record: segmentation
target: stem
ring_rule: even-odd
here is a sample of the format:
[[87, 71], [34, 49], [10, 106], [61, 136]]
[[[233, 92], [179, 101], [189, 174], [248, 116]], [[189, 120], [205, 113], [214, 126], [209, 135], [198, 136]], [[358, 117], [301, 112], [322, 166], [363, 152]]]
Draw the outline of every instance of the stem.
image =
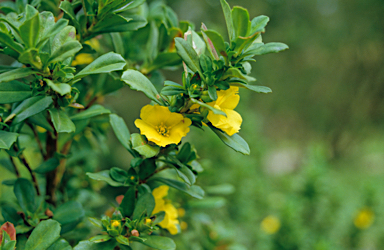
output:
[[10, 160], [12, 163], [12, 164], [14, 167], [16, 175], [19, 179], [20, 175], [20, 174], [14, 161], [12, 156], [9, 156]]
[[40, 191], [37, 179], [31, 168], [25, 158], [23, 154], [19, 156], [20, 159], [23, 163], [30, 173], [33, 182], [38, 196], [40, 196]]
[[45, 155], [43, 147], [39, 137], [36, 130], [34, 128], [32, 124], [28, 123], [26, 124], [30, 127], [33, 132], [37, 143], [41, 153], [44, 159], [45, 159]]

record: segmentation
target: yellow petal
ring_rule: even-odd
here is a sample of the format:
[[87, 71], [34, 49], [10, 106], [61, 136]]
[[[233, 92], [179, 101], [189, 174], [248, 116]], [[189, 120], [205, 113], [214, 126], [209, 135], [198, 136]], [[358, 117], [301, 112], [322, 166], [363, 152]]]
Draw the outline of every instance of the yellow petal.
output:
[[207, 119], [211, 122], [213, 126], [222, 130], [231, 136], [239, 131], [242, 122], [242, 118], [239, 113], [233, 110], [227, 109], [222, 109], [222, 111], [226, 113], [227, 117], [220, 115], [214, 114], [211, 110], [209, 113], [207, 117]]

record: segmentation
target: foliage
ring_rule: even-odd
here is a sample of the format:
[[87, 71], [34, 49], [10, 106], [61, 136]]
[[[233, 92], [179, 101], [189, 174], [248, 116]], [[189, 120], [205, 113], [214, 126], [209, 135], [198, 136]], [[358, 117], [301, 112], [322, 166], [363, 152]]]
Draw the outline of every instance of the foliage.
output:
[[[261, 36], [269, 19], [263, 15], [249, 20], [249, 11], [240, 7], [230, 8], [227, 2], [221, 1], [230, 40], [226, 42], [220, 34], [202, 24], [201, 32], [195, 32], [192, 23], [178, 21], [177, 15], [161, 1], [154, 1], [149, 5], [140, 0], [128, 1], [124, 0], [44, 1], [19, 1], [13, 2], [2, 2], [0, 20], [0, 52], [13, 60], [10, 66], [2, 66], [0, 77], [0, 148], [4, 155], [4, 166], [15, 173], [15, 177], [2, 183], [12, 187], [16, 199], [7, 201], [2, 207], [2, 214], [8, 229], [2, 235], [2, 249], [13, 249], [15, 245], [21, 249], [130, 249], [138, 244], [157, 249], [176, 249], [176, 244], [167, 235], [179, 233], [178, 212], [172, 203], [164, 200], [169, 187], [194, 198], [203, 199], [205, 191], [195, 183], [201, 168], [196, 150], [189, 142], [181, 142], [192, 126], [203, 130], [208, 127], [229, 147], [243, 154], [250, 154], [248, 143], [238, 134], [242, 120], [241, 116], [233, 110], [239, 102], [238, 87], [261, 93], [270, 93], [270, 88], [249, 84], [256, 80], [249, 75], [254, 56], [285, 50], [287, 45], [279, 43], [262, 43]], [[140, 117], [134, 124], [141, 130], [141, 134], [131, 133], [123, 119], [103, 105], [104, 96], [120, 89], [125, 85], [146, 95], [153, 103], [143, 107]], [[91, 151], [103, 146], [110, 126], [122, 145], [133, 158], [126, 169], [108, 166], [106, 170], [97, 172], [97, 156]], [[98, 196], [99, 181], [105, 182], [120, 191], [115, 204], [102, 216], [89, 201]], [[162, 79], [159, 69], [181, 67], [185, 69], [179, 83], [167, 81], [159, 91], [158, 86]], [[33, 146], [39, 149], [32, 155], [28, 154]], [[16, 230], [17, 239], [8, 233]], [[89, 189], [82, 186], [83, 182], [90, 183]], [[21, 174], [25, 167], [28, 176]]]

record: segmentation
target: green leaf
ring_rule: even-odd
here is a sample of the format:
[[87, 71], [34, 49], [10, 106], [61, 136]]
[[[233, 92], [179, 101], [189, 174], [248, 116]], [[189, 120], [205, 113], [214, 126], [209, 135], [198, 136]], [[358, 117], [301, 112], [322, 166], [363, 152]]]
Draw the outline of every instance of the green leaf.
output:
[[129, 245], [129, 241], [128, 238], [127, 238], [122, 235], [120, 235], [115, 238], [118, 243], [125, 245]]
[[49, 112], [51, 116], [51, 119], [54, 125], [55, 129], [58, 133], [70, 133], [75, 132], [76, 128], [74, 124], [65, 111], [60, 108], [57, 108], [53, 107], [49, 109]]
[[56, 221], [49, 219], [50, 220], [45, 220], [40, 222], [36, 228], [32, 231], [32, 233], [28, 239], [25, 246], [25, 250], [44, 250], [51, 246], [60, 236], [60, 224]]
[[269, 21], [269, 17], [262, 15], [261, 16], [255, 17], [251, 22], [251, 30], [250, 34], [254, 34], [255, 32], [259, 32], [263, 31], [265, 27]]
[[55, 54], [55, 52], [61, 48], [64, 45], [71, 42], [76, 41], [76, 31], [75, 27], [69, 26], [67, 26], [59, 32], [52, 38], [51, 39], [51, 54]]
[[135, 151], [136, 151], [141, 155], [147, 157], [145, 158], [150, 158], [155, 156], [159, 153], [160, 149], [160, 147], [156, 145], [152, 145], [148, 144], [148, 143], [144, 136], [136, 133], [135, 133], [131, 135], [132, 147]]
[[232, 19], [235, 33], [235, 37], [246, 37], [250, 28], [249, 14], [247, 10], [244, 8], [238, 6], [234, 6], [236, 7], [233, 7], [231, 15], [232, 15]]
[[[34, 48], [38, 41], [39, 36], [40, 32], [40, 17], [38, 12], [36, 12], [32, 18], [26, 20], [19, 28], [20, 34], [20, 36], [22, 39], [27, 48]], [[33, 8], [32, 6], [29, 7]]]
[[124, 147], [129, 151], [131, 151], [130, 140], [130, 132], [125, 122], [122, 118], [115, 114], [112, 114], [108, 117], [110, 117], [110, 123], [113, 130], [117, 138]]
[[44, 162], [39, 166], [35, 169], [34, 168], [34, 172], [41, 174], [44, 174], [52, 171], [58, 167], [60, 163], [59, 159], [57, 157], [53, 157]]
[[18, 81], [10, 81], [12, 82], [0, 83], [0, 104], [4, 104], [17, 102], [22, 101], [27, 98], [30, 97], [32, 92], [30, 87], [29, 86]]
[[147, 97], [159, 104], [161, 104], [160, 100], [159, 102], [160, 97], [156, 89], [150, 80], [146, 77], [140, 72], [136, 70], [129, 69], [129, 70], [124, 71], [123, 76], [122, 74], [121, 80], [125, 82], [126, 84], [130, 86], [130, 88], [134, 90], [143, 92]]
[[169, 186], [179, 190], [188, 194], [195, 198], [202, 199], [204, 196], [204, 192], [201, 188], [201, 187], [194, 185], [190, 186], [180, 181], [159, 177], [153, 177], [155, 178], [151, 178], [150, 181], [156, 181], [161, 182]]
[[11, 70], [4, 73], [0, 74], [0, 83], [14, 81], [12, 80], [23, 78], [33, 74], [37, 72], [35, 71], [30, 68], [16, 68], [18, 69]]
[[211, 126], [210, 127], [216, 134], [226, 145], [230, 147], [236, 151], [241, 153], [245, 155], [249, 155], [250, 154], [250, 150], [248, 145], [246, 141], [240, 136], [237, 134], [235, 134], [231, 136], [228, 135], [224, 132], [218, 129]]
[[95, 74], [105, 73], [109, 73], [113, 71], [122, 70], [126, 64], [126, 62], [122, 56], [113, 52], [109, 52], [99, 57], [90, 64], [87, 66], [76, 75], [74, 79], [77, 79], [82, 78], [88, 75]]
[[92, 30], [94, 32], [98, 33], [117, 32], [122, 32], [127, 30], [121, 29], [121, 28], [130, 21], [132, 20], [131, 18], [127, 17], [125, 17], [122, 15], [112, 13], [108, 15], [101, 21], [97, 22], [97, 23]]
[[139, 196], [139, 197], [134, 210], [132, 219], [135, 220], [135, 219], [139, 219], [143, 213], [144, 212], [146, 212], [146, 215], [149, 216], [151, 215], [153, 210], [155, 206], [155, 200], [152, 194], [153, 193], [147, 192]]
[[140, 165], [139, 172], [139, 178], [142, 180], [146, 179], [148, 177], [153, 174], [156, 169], [157, 166], [156, 165], [155, 159], [152, 158], [143, 160]]
[[191, 169], [184, 165], [179, 166], [181, 167], [177, 168], [176, 169], [176, 170], [180, 178], [181, 178], [189, 185], [191, 185], [195, 183], [196, 181], [196, 177], [194, 173], [193, 173]]
[[222, 115], [226, 117], [226, 114], [222, 111], [215, 108], [203, 102], [197, 100], [193, 98], [191, 98], [192, 103], [194, 103], [199, 105], [210, 110], [211, 111], [215, 114], [220, 115]]
[[202, 200], [197, 200], [188, 202], [188, 205], [193, 208], [204, 209], [217, 209], [222, 207], [225, 206], [226, 202], [226, 199], [222, 197], [208, 197]]
[[53, 52], [48, 60], [47, 64], [56, 62], [63, 61], [69, 57], [71, 57], [75, 56], [76, 53], [82, 49], [82, 45], [77, 41], [69, 41], [71, 42], [67, 42], [58, 48]]
[[44, 79], [44, 80], [50, 88], [54, 91], [58, 93], [62, 96], [63, 96], [70, 93], [72, 88], [69, 84], [63, 83], [55, 83], [49, 79]]
[[190, 69], [194, 72], [199, 72], [199, 73], [201, 77], [205, 76], [202, 73], [199, 62], [199, 58], [196, 52], [190, 44], [182, 38], [176, 36], [175, 40], [175, 44], [177, 51], [179, 55]]
[[76, 114], [72, 116], [71, 115], [71, 120], [76, 121], [76, 120], [87, 119], [96, 116], [104, 114], [109, 114], [112, 112], [101, 105], [97, 104], [95, 104], [89, 108]]
[[10, 148], [17, 139], [19, 135], [19, 134], [11, 132], [4, 131], [0, 131], [0, 149], [5, 149], [9, 150]]
[[133, 186], [132, 186], [128, 188], [128, 189], [124, 196], [124, 197], [119, 207], [119, 209], [124, 217], [130, 217], [134, 211], [135, 207], [136, 193], [136, 188]]
[[144, 241], [140, 243], [155, 249], [162, 250], [172, 250], [176, 249], [176, 245], [172, 239], [167, 237], [157, 236], [151, 236], [147, 235], [149, 236], [142, 236], [140, 237], [147, 240]]
[[79, 202], [75, 201], [69, 201], [60, 206], [54, 211], [54, 215], [53, 219], [57, 220], [61, 225], [61, 234], [68, 232], [75, 228], [78, 223], [80, 223], [83, 218], [85, 214], [85, 210], [84, 212], [82, 205]]
[[251, 54], [252, 56], [257, 55], [262, 55], [270, 53], [277, 53], [281, 51], [283, 51], [289, 48], [286, 44], [282, 43], [278, 43], [270, 42], [272, 43], [268, 43], [261, 46], [257, 44], [252, 45], [246, 52], [247, 54]]
[[229, 85], [234, 86], [245, 88], [252, 91], [259, 93], [270, 93], [273, 91], [268, 87], [264, 86], [252, 85], [242, 83], [238, 81], [234, 82], [229, 83], [231, 84]]
[[100, 181], [104, 181], [108, 183], [110, 185], [114, 187], [127, 186], [129, 186], [122, 183], [117, 182], [112, 179], [111, 178], [109, 174], [109, 170], [105, 170], [97, 173], [86, 173], [87, 176], [92, 179]]
[[114, 249], [114, 248], [116, 245], [116, 241], [109, 241], [101, 243], [96, 243], [88, 241], [82, 241], [77, 245], [75, 246], [73, 250], [109, 250]]
[[51, 97], [49, 96], [34, 96], [36, 97], [32, 97], [25, 100], [15, 108], [16, 109], [11, 112], [16, 115], [16, 116], [12, 123], [12, 124], [16, 124], [21, 122], [28, 118], [37, 114], [45, 110], [51, 105], [53, 101]]
[[72, 22], [75, 26], [77, 30], [81, 30], [80, 25], [77, 19], [72, 6], [70, 2], [68, 1], [61, 1], [59, 8], [70, 18]]
[[219, 54], [223, 56], [227, 56], [226, 49], [226, 48], [223, 37], [217, 32], [213, 30], [205, 30], [201, 31], [204, 32], [209, 38], [212, 42], [216, 50]]
[[89, 239], [89, 241], [97, 243], [106, 242], [111, 239], [112, 239], [112, 237], [108, 235], [97, 235]]
[[228, 32], [230, 41], [234, 40], [235, 36], [235, 31], [233, 25], [231, 10], [229, 4], [224, 0], [220, 0], [221, 5], [223, 10], [225, 19]]
[[115, 52], [121, 55], [125, 55], [124, 42], [120, 34], [121, 33], [114, 32], [116, 33], [110, 33], [112, 39], [114, 50], [115, 48]]
[[37, 208], [35, 200], [36, 200], [36, 191], [32, 183], [28, 180], [23, 178], [19, 178], [16, 182], [14, 186], [14, 192], [20, 206], [26, 214], [28, 212], [33, 213], [35, 212]]
[[47, 250], [72, 250], [72, 248], [69, 243], [65, 240], [64, 239], [60, 239], [58, 240], [51, 245]]
[[24, 47], [19, 43], [14, 41], [10, 34], [0, 31], [0, 42], [5, 45], [9, 47], [11, 49], [15, 51], [20, 54], [21, 53], [24, 51]]
[[164, 87], [163, 87], [160, 93], [163, 95], [170, 96], [176, 95], [187, 92], [183, 89], [184, 88], [170, 86], [166, 86]]
[[10, 222], [15, 225], [18, 224], [18, 223], [21, 219], [20, 215], [17, 212], [17, 210], [10, 206], [4, 205], [2, 205], [1, 210], [1, 214], [3, 217], [4, 221], [6, 221]]
[[128, 172], [120, 168], [116, 167], [112, 167], [109, 172], [110, 175], [112, 179], [118, 182], [125, 182], [128, 177]]
[[252, 77], [246, 75], [242, 73], [239, 69], [235, 68], [230, 68], [222, 75], [221, 80], [224, 80], [230, 78], [237, 78], [242, 79], [248, 82], [256, 81], [256, 79]]

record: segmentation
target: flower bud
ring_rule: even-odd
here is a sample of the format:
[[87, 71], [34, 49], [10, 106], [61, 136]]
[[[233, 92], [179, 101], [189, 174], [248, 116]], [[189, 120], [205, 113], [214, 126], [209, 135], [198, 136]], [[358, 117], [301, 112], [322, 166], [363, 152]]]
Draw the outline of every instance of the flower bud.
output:
[[139, 234], [138, 230], [135, 229], [131, 231], [131, 235], [134, 236], [139, 237], [140, 234]]

